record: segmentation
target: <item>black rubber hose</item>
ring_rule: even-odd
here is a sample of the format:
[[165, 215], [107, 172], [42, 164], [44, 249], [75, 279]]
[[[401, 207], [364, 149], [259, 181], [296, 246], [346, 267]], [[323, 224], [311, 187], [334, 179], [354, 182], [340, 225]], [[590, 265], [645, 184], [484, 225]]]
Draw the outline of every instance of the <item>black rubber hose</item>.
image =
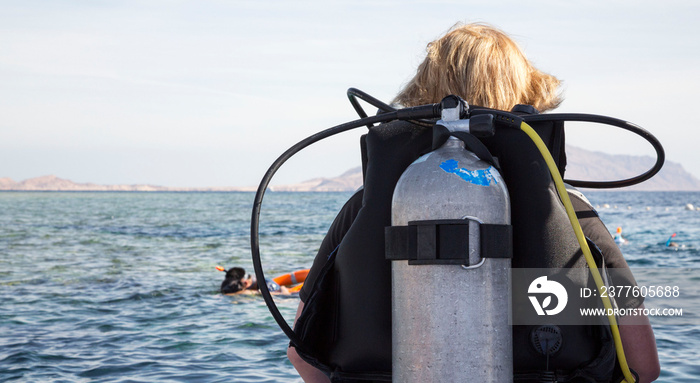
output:
[[[400, 110], [395, 108], [356, 88], [348, 88], [347, 93], [348, 99], [355, 110], [362, 119], [368, 116], [357, 100], [359, 98], [368, 103], [378, 108], [381, 114]], [[431, 127], [435, 122], [419, 119], [412, 119], [407, 121], [409, 121], [415, 124], [426, 127]], [[368, 123], [367, 127], [370, 128], [374, 125]], [[439, 112], [438, 114], [433, 117], [439, 117]]]
[[280, 167], [290, 158], [298, 152], [316, 142], [334, 135], [360, 127], [364, 125], [384, 122], [397, 119], [396, 111], [376, 116], [364, 118], [339, 125], [325, 130], [308, 137], [294, 145], [282, 154], [270, 167], [261, 181], [256, 194], [252, 211], [251, 226], [251, 248], [253, 264], [257, 280], [259, 281], [258, 286], [270, 312], [280, 327], [295, 346], [304, 351], [305, 349], [301, 341], [287, 323], [276, 306], [267, 286], [260, 258], [259, 239], [259, 221], [262, 202], [265, 192], [271, 180]]
[[657, 155], [656, 163], [647, 171], [637, 176], [626, 179], [614, 181], [591, 181], [573, 180], [565, 179], [564, 181], [569, 184], [576, 187], [594, 188], [598, 189], [609, 188], [616, 188], [625, 187], [637, 184], [649, 179], [659, 172], [665, 161], [665, 153], [660, 141], [649, 132], [641, 127], [626, 121], [606, 116], [587, 114], [563, 113], [556, 113], [552, 114], [548, 114], [520, 116], [525, 122], [540, 121], [568, 121], [591, 122], [614, 126], [634, 133], [641, 137], [651, 144]]
[[368, 117], [364, 110], [359, 104], [356, 99], [358, 97], [368, 103], [378, 108], [383, 112], [391, 112], [397, 109], [356, 88], [349, 88], [347, 91], [347, 95], [351, 103], [359, 116], [363, 118]]
[[[605, 116], [589, 114], [563, 113], [544, 114], [521, 116], [516, 116], [506, 112], [497, 113], [512, 116], [527, 121], [568, 121], [591, 122], [614, 126], [630, 131], [640, 136], [652, 145], [657, 155], [656, 163], [647, 171], [637, 176], [626, 179], [613, 181], [590, 181], [565, 179], [564, 181], [573, 186], [600, 189], [625, 187], [635, 185], [647, 180], [659, 172], [665, 161], [665, 152], [659, 141], [648, 131], [627, 121]], [[397, 111], [393, 107], [356, 88], [348, 88], [347, 95], [352, 105], [360, 117], [364, 118], [368, 116], [355, 98], [359, 98], [383, 111]], [[411, 122], [421, 125], [432, 125], [432, 122], [412, 118]], [[473, 114], [490, 113], [485, 110], [480, 110]], [[371, 129], [372, 124], [366, 126]]]

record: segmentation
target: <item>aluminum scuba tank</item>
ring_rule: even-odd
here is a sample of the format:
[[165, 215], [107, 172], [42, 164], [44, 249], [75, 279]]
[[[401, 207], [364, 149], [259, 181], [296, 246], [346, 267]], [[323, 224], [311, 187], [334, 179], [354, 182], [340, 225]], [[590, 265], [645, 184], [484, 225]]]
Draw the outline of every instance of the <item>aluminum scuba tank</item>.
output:
[[[392, 374], [394, 382], [496, 382], [513, 381], [513, 368], [511, 322], [511, 287], [509, 254], [493, 254], [513, 252], [503, 245], [511, 242], [510, 219], [510, 203], [505, 183], [495, 168], [464, 148], [464, 142], [451, 136], [441, 147], [419, 158], [405, 170], [395, 188], [392, 204], [392, 227], [387, 229], [387, 258], [392, 259]], [[450, 125], [449, 120], [458, 120], [453, 112], [443, 110], [443, 119], [437, 124]], [[404, 234], [389, 234], [398, 227], [403, 229]], [[468, 127], [468, 120], [460, 120], [457, 125]], [[398, 251], [393, 236], [401, 237]]]

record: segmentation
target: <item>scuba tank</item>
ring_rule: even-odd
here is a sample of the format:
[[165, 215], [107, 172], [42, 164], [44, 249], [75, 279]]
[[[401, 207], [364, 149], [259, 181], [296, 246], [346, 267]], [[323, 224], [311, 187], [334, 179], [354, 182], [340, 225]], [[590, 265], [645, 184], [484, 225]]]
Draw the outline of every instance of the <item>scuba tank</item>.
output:
[[[392, 226], [386, 229], [387, 258], [392, 260], [392, 352], [393, 382], [504, 382], [513, 380], [512, 338], [511, 331], [510, 266], [512, 254], [509, 198], [505, 182], [495, 167], [465, 148], [465, 143], [456, 137], [450, 137], [437, 149], [420, 157], [404, 171], [395, 187], [392, 204]], [[464, 105], [457, 98], [443, 100], [442, 118], [436, 125], [468, 135], [470, 120], [459, 120]], [[492, 122], [487, 130], [493, 135]]]
[[[475, 307], [464, 294], [448, 291], [445, 280], [478, 296], [474, 284], [481, 281], [492, 286], [481, 291], [493, 293], [509, 283], [506, 274], [509, 250], [514, 253], [513, 267], [551, 267], [573, 258], [580, 278], [588, 272], [580, 254], [586, 244], [576, 240], [573, 221], [570, 226], [562, 203], [569, 198], [551, 180], [562, 171], [566, 162], [563, 143], [563, 121], [584, 121], [608, 124], [637, 133], [651, 143], [658, 155], [656, 164], [647, 172], [627, 180], [598, 182], [567, 180], [573, 186], [597, 188], [629, 186], [646, 180], [658, 172], [663, 164], [663, 148], [651, 134], [627, 122], [602, 116], [575, 114], [525, 115], [480, 108], [459, 112], [459, 102], [446, 102], [396, 110], [382, 103], [376, 103], [383, 113], [327, 129], [297, 143], [276, 160], [262, 179], [255, 198], [251, 223], [251, 247], [254, 267], [259, 280], [264, 280], [259, 249], [259, 216], [264, 194], [273, 176], [286, 160], [309, 145], [338, 133], [362, 126], [372, 127], [364, 140], [363, 163], [366, 186], [351, 199], [361, 202], [340, 244], [327, 258], [293, 331], [279, 312], [265, 286], [260, 289], [271, 313], [301, 357], [330, 376], [333, 381], [390, 381], [393, 373], [413, 376], [410, 363], [400, 366], [394, 362], [399, 359], [418, 361], [429, 352], [411, 352], [410, 336], [428, 331], [435, 339], [432, 344], [444, 339], [454, 342], [458, 336], [477, 337], [475, 342], [444, 344], [441, 352], [451, 352], [449, 363], [453, 369], [464, 362], [470, 366], [458, 374], [463, 379], [488, 380], [491, 372], [476, 376], [477, 365], [490, 370], [504, 369], [518, 381], [540, 381], [563, 378], [568, 380], [585, 377], [592, 381], [608, 381], [611, 344], [609, 336], [601, 341], [583, 326], [566, 326], [562, 328], [513, 326], [512, 349], [519, 353], [510, 363], [483, 357], [495, 343], [509, 344], [508, 336], [480, 337], [479, 329], [443, 328], [450, 311], [436, 306], [427, 310], [425, 298], [393, 296], [392, 290], [420, 292], [415, 283], [432, 291], [434, 297], [452, 295], [453, 319], [461, 311], [508, 301], [507, 294], [482, 300]], [[443, 160], [438, 171], [446, 174], [463, 187], [469, 177], [479, 182], [489, 178], [483, 170], [499, 166], [490, 153], [499, 158], [508, 193], [499, 192], [479, 194], [471, 187], [468, 192], [450, 193], [444, 183], [433, 184], [447, 207], [454, 201], [456, 209], [440, 207], [434, 200], [430, 209], [418, 206], [397, 215], [393, 224], [407, 227], [387, 229], [386, 250], [384, 227], [392, 225], [392, 196], [394, 191], [413, 190], [410, 195], [421, 195], [421, 188], [403, 187], [398, 177], [419, 157], [445, 142], [447, 152], [458, 148], [460, 156]], [[393, 324], [397, 307], [406, 307], [400, 310], [408, 323], [414, 322], [411, 313], [419, 314], [425, 328], [415, 327], [409, 335]], [[435, 131], [445, 130], [464, 141], [467, 149], [477, 155], [478, 161], [441, 133], [431, 139], [432, 119], [442, 116], [443, 120]], [[464, 135], [452, 128], [467, 124], [458, 118], [468, 118], [471, 133], [490, 127], [500, 129], [491, 137]], [[544, 149], [536, 149], [523, 133], [528, 126], [531, 122]], [[499, 330], [510, 309], [506, 306], [490, 312]], [[564, 341], [558, 348], [546, 346], [550, 339], [557, 341], [558, 335], [548, 335], [559, 330]], [[508, 233], [508, 214], [513, 227], [513, 248], [509, 248]], [[417, 257], [439, 259], [443, 263], [418, 265], [427, 261]], [[480, 240], [454, 241], [454, 231], [459, 238], [478, 236]], [[463, 271], [477, 273], [466, 278], [451, 277]], [[505, 360], [509, 357], [507, 348], [494, 354]], [[347, 92], [351, 100], [362, 93], [352, 88]], [[447, 371], [444, 379], [427, 377], [423, 380], [453, 380]], [[436, 249], [418, 243], [418, 234]], [[429, 197], [436, 190], [422, 190], [423, 197]], [[587, 277], [577, 279], [580, 285], [587, 283]], [[418, 170], [429, 157], [415, 164]], [[470, 325], [483, 319], [476, 315]], [[474, 270], [456, 270], [463, 265]], [[430, 216], [423, 215], [422, 208], [431, 212]], [[392, 300], [402, 302], [392, 308]], [[442, 115], [443, 108], [454, 110]], [[583, 341], [588, 347], [577, 347]], [[402, 376], [397, 381], [411, 380]], [[492, 179], [497, 173], [488, 171]], [[572, 371], [571, 366], [583, 366]]]

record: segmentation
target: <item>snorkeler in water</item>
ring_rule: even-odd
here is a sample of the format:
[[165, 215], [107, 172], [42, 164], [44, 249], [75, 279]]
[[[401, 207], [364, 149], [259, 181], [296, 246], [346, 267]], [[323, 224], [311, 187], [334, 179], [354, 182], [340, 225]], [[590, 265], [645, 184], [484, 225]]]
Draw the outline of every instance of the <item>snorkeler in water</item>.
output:
[[619, 245], [625, 244], [629, 241], [623, 237], [622, 234], [622, 229], [621, 227], [617, 227], [616, 233], [614, 236], [614, 241]]
[[[226, 270], [220, 266], [216, 266], [217, 270], [226, 272], [226, 276], [220, 287], [220, 292], [225, 295], [238, 294], [253, 294], [259, 292], [259, 286], [255, 275], [247, 274], [243, 268], [236, 267]], [[271, 293], [284, 294], [290, 294], [297, 293], [302, 286], [309, 270], [299, 270], [290, 273], [281, 275], [272, 279], [265, 280], [268, 289]]]
[[673, 233], [668, 239], [666, 243], [666, 246], [669, 247], [680, 247], [678, 243], [672, 241], [673, 238], [676, 237], [677, 233]]

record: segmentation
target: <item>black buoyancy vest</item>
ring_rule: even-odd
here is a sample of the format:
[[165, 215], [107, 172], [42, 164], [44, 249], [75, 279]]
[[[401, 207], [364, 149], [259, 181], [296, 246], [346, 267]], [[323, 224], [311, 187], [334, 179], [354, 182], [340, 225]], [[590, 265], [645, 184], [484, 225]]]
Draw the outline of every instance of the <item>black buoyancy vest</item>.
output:
[[[366, 137], [366, 158], [364, 192], [362, 206], [347, 233], [321, 272], [298, 320], [295, 330], [304, 343], [304, 347], [298, 347], [299, 354], [308, 362], [329, 374], [333, 381], [391, 381], [391, 266], [384, 256], [384, 228], [391, 225], [391, 202], [394, 188], [403, 171], [419, 156], [431, 151], [433, 130], [402, 121], [394, 121], [371, 129]], [[502, 174], [511, 198], [514, 255], [513, 268], [575, 268], [582, 271], [570, 277], [580, 286], [588, 286], [588, 273], [583, 256], [544, 160], [532, 141], [519, 130], [499, 130], [494, 137], [482, 140], [492, 154], [499, 159]], [[570, 349], [561, 351], [549, 359], [550, 368], [570, 377], [587, 376], [597, 381], [609, 381], [615, 358], [608, 335], [602, 326], [564, 326], [562, 332]], [[544, 365], [544, 356], [536, 352], [530, 343], [530, 326], [513, 326], [513, 336], [515, 377], [526, 381], [535, 366]], [[537, 122], [532, 125], [549, 148], [563, 173], [566, 161], [561, 123]]]

